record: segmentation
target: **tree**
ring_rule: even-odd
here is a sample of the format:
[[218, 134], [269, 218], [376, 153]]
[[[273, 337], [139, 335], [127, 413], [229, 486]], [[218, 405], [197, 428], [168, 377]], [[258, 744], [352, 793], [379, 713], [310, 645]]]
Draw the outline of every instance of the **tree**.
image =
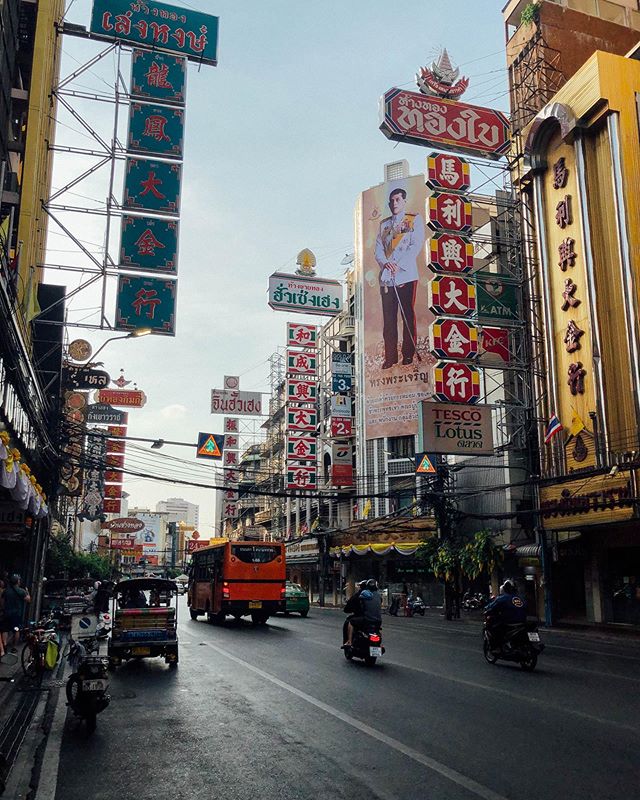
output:
[[69, 536], [63, 535], [54, 535], [50, 537], [45, 566], [45, 572], [48, 577], [64, 577], [70, 579], [90, 577], [99, 580], [105, 580], [111, 578], [111, 566], [109, 558], [92, 553], [78, 553], [74, 551]]

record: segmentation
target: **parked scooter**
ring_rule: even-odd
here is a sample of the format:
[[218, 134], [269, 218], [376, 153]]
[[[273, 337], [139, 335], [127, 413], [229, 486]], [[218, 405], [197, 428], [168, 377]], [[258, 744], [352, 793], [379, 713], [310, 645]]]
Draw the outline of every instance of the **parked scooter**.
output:
[[66, 693], [68, 704], [76, 716], [86, 721], [87, 731], [90, 735], [96, 729], [96, 715], [108, 707], [111, 698], [107, 691], [109, 687], [108, 672], [108, 658], [90, 654], [98, 651], [99, 645], [96, 639], [88, 639], [85, 643], [70, 639], [69, 661], [75, 670], [67, 680]]
[[363, 660], [367, 666], [374, 666], [378, 658], [385, 654], [385, 649], [382, 643], [381, 630], [379, 626], [375, 625], [370, 625], [367, 631], [356, 629], [354, 633], [351, 647], [345, 646], [343, 650], [346, 659], [350, 661], [354, 658], [358, 658]]
[[504, 632], [499, 647], [492, 647], [492, 643], [488, 628], [491, 615], [485, 615], [485, 621], [483, 629], [483, 650], [484, 656], [488, 663], [495, 664], [499, 659], [519, 663], [522, 669], [526, 671], [533, 671], [537, 665], [538, 656], [544, 651], [544, 645], [540, 640], [537, 622], [529, 622], [504, 625]]

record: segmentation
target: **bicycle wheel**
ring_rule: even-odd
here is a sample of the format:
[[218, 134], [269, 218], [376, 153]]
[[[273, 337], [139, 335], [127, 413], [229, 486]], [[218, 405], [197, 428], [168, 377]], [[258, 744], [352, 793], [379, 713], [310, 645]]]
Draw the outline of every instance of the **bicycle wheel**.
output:
[[23, 647], [21, 658], [21, 664], [24, 676], [32, 678], [38, 675], [39, 655], [37, 644], [30, 642]]

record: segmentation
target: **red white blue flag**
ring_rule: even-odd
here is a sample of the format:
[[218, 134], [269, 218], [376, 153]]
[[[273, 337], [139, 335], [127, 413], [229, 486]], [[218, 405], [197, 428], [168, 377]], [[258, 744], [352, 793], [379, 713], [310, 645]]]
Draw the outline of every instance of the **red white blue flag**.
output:
[[544, 442], [547, 443], [557, 434], [564, 429], [557, 415], [553, 414], [550, 419], [547, 425], [545, 432], [544, 438]]

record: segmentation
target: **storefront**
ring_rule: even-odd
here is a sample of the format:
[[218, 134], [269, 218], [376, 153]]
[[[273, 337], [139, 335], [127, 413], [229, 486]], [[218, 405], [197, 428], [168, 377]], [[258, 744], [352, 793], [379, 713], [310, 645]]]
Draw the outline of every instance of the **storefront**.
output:
[[317, 601], [319, 594], [320, 552], [318, 538], [313, 536], [296, 539], [285, 543], [286, 557], [286, 570], [287, 580], [300, 585], [308, 592], [310, 601]]

